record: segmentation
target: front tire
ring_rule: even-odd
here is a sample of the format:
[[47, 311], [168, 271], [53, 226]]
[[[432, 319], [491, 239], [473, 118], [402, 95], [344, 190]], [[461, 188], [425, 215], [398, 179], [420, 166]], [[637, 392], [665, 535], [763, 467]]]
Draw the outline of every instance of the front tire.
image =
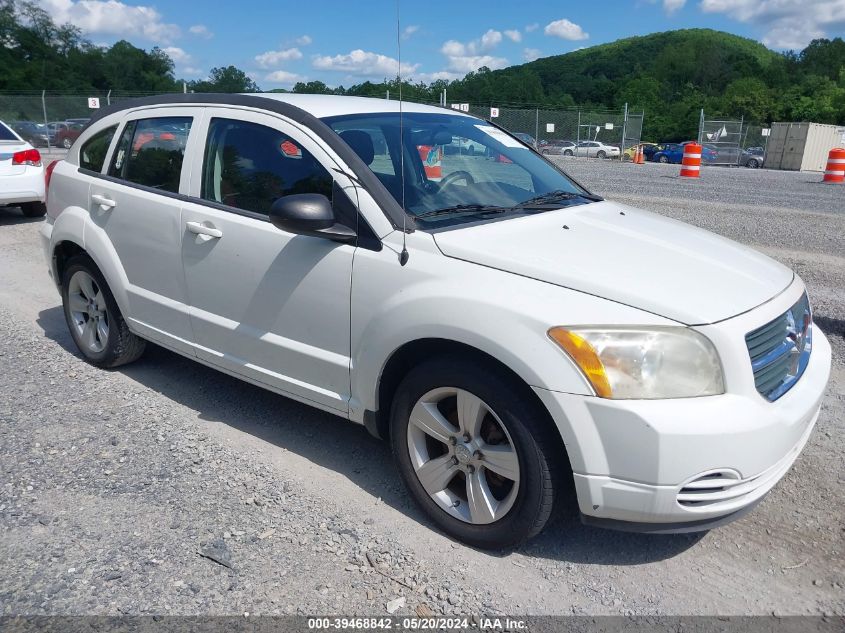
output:
[[756, 159], [749, 159], [746, 164], [746, 167], [749, 168], [755, 169], [759, 167], [759, 161]]
[[606, 158], [607, 156], [606, 152], [605, 152], [602, 150], [600, 150], [597, 154], [597, 158], [602, 159]]
[[62, 300], [66, 321], [72, 337], [80, 352], [89, 363], [102, 368], [112, 368], [134, 361], [144, 352], [146, 341], [131, 333], [102, 274], [88, 255], [79, 255], [69, 260], [63, 274], [62, 283]]
[[556, 466], [564, 449], [555, 431], [550, 428], [546, 413], [507, 374], [495, 367], [478, 365], [458, 358], [446, 357], [428, 361], [414, 368], [399, 385], [391, 411], [391, 445], [400, 473], [414, 500], [445, 533], [470, 545], [486, 549], [498, 549], [514, 547], [539, 533], [549, 518], [561, 487]]
[[27, 203], [21, 204], [21, 209], [24, 216], [30, 218], [42, 217], [46, 215], [47, 209], [45, 204], [41, 202], [31, 202]]
[[663, 155], [659, 157], [659, 162], [663, 164], [665, 164], [669, 163], [669, 159], [667, 156]]

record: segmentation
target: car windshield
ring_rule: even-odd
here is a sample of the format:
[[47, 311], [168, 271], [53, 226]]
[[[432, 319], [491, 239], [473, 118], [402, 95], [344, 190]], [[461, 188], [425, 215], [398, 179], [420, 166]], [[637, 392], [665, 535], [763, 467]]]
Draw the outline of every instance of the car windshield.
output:
[[[475, 220], [479, 214], [494, 213], [503, 214], [528, 212], [519, 204], [530, 203], [531, 212], [586, 202], [596, 199], [544, 159], [508, 133], [477, 118], [447, 113], [412, 113], [403, 114], [402, 144], [398, 113], [344, 115], [325, 118], [325, 122], [346, 141], [375, 174], [391, 194], [406, 211], [427, 224], [439, 225]], [[405, 178], [401, 178], [403, 163]]]

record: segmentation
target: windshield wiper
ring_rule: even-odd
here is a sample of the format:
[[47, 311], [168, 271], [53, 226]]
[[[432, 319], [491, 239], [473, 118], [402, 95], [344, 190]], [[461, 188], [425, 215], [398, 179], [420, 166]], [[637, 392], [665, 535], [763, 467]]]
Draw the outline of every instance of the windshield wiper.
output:
[[416, 215], [417, 218], [425, 218], [465, 212], [480, 213], [504, 213], [512, 208], [493, 205], [477, 204], [472, 204], [460, 204], [430, 211]]
[[551, 204], [559, 201], [577, 198], [582, 198], [594, 201], [602, 201], [603, 198], [592, 194], [566, 191], [562, 190], [557, 190], [539, 195], [516, 204], [513, 208], [519, 208], [537, 205]]

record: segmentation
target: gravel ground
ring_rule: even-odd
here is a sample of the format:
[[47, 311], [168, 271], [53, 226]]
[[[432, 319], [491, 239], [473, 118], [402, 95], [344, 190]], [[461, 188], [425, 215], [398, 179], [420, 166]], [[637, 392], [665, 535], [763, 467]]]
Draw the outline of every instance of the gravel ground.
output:
[[843, 417], [845, 410], [845, 189], [817, 185], [818, 175], [708, 168], [699, 182], [680, 182], [676, 167], [623, 165], [606, 161], [562, 160], [567, 170], [598, 193], [696, 224], [754, 246], [798, 269], [814, 297], [817, 319], [834, 343], [834, 375], [815, 433], [790, 473], [754, 512], [731, 525], [700, 535], [643, 536], [586, 528], [573, 519], [560, 518], [533, 541], [517, 551], [493, 555], [456, 544], [438, 533], [407, 499], [386, 449], [362, 428], [246, 384], [153, 346], [138, 363], [109, 372], [85, 364], [72, 347], [55, 292], [46, 275], [37, 236], [39, 223], [22, 219], [17, 211], [0, 209], [0, 471], [0, 615], [21, 614], [429, 614], [816, 614], [845, 612]]

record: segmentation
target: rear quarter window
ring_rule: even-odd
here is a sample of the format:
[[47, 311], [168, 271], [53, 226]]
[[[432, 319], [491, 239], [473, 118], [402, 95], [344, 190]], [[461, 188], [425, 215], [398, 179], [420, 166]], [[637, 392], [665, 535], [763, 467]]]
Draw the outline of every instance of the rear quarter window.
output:
[[0, 141], [18, 141], [18, 138], [11, 129], [4, 124], [0, 122]]
[[81, 167], [96, 172], [100, 172], [103, 166], [110, 143], [117, 129], [117, 124], [99, 132], [92, 136], [81, 148], [79, 162]]

